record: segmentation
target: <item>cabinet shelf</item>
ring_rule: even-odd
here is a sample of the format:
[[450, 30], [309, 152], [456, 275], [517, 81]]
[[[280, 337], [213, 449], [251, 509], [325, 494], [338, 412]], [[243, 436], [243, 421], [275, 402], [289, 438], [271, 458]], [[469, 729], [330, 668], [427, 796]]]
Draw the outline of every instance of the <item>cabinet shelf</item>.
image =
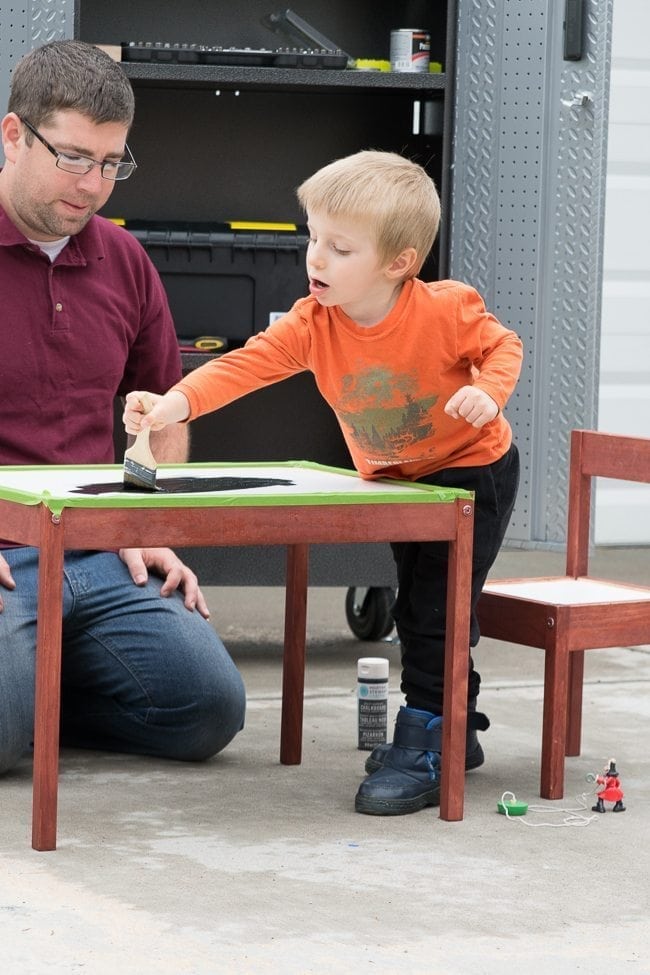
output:
[[442, 95], [446, 87], [446, 75], [442, 73], [404, 73], [325, 69], [285, 68], [247, 66], [220, 66], [122, 62], [123, 69], [134, 85], [181, 88], [218, 88], [243, 90], [333, 92], [378, 92], [409, 96]]

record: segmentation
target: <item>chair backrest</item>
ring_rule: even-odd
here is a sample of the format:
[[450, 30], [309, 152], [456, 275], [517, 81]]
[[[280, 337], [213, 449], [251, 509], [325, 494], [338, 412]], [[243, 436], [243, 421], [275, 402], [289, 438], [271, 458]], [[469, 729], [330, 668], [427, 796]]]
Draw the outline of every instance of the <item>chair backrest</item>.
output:
[[592, 494], [592, 477], [601, 477], [650, 483], [650, 439], [625, 436], [587, 430], [572, 430], [571, 437], [570, 473], [569, 483], [566, 574], [573, 577], [586, 576], [588, 572]]

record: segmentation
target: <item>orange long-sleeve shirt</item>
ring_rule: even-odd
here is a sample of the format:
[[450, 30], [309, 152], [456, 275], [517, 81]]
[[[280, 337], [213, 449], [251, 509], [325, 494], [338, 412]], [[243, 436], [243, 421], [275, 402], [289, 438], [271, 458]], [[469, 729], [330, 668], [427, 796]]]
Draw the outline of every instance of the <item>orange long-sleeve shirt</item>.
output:
[[245, 346], [213, 360], [189, 374], [173, 388], [185, 394], [190, 404], [190, 419], [221, 407], [249, 392], [309, 369], [322, 395], [335, 412], [357, 471], [365, 478], [392, 477], [414, 480], [446, 467], [487, 465], [500, 458], [509, 448], [513, 434], [502, 412], [480, 429], [443, 413], [448, 399], [463, 385], [479, 385], [502, 410], [515, 386], [521, 368], [522, 344], [516, 333], [503, 327], [485, 308], [484, 302], [473, 288], [452, 280], [430, 283], [415, 279], [406, 281], [395, 305], [383, 321], [369, 327], [357, 325], [337, 307], [324, 308], [312, 296], [299, 300], [287, 314], [247, 341]]

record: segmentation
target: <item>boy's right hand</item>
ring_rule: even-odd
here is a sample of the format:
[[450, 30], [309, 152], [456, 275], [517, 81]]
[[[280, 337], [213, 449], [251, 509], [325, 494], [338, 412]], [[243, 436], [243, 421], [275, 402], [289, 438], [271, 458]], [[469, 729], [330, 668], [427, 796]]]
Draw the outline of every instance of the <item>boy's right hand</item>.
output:
[[[163, 396], [157, 394], [141, 391], [133, 391], [127, 394], [123, 416], [123, 420], [127, 433], [136, 435], [142, 430], [148, 428], [154, 431], [160, 430], [169, 424], [183, 421], [189, 417], [190, 407], [188, 400], [183, 393], [171, 390]], [[146, 414], [142, 398], [147, 399], [154, 405]]]

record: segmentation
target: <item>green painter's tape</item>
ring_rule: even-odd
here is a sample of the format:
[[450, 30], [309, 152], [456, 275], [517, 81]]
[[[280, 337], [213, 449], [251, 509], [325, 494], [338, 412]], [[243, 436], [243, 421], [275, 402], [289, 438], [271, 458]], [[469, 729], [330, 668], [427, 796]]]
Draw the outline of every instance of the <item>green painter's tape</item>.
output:
[[[49, 488], [34, 489], [3, 482], [3, 471], [10, 475], [24, 471], [26, 482], [30, 474], [42, 479], [45, 474], [57, 472], [83, 472], [83, 483], [101, 480], [102, 472], [120, 473], [117, 483], [121, 482], [121, 465], [53, 465], [45, 466], [0, 467], [0, 498], [28, 505], [43, 503], [56, 515], [60, 515], [64, 508], [126, 508], [264, 506], [376, 504], [381, 503], [448, 503], [460, 498], [473, 498], [472, 492], [384, 478], [379, 482], [389, 490], [373, 491], [371, 485], [378, 482], [369, 481], [367, 490], [346, 491], [310, 490], [298, 485], [291, 492], [254, 494], [247, 490], [178, 494], [128, 491], [123, 494], [81, 495], [58, 494]], [[284, 477], [291, 478], [291, 469], [343, 475], [358, 484], [361, 479], [356, 472], [305, 461], [288, 461], [271, 463], [210, 464], [206, 463], [162, 465], [157, 469], [159, 474], [182, 471], [191, 476], [226, 470], [244, 475], [253, 468], [260, 470], [280, 469]]]

